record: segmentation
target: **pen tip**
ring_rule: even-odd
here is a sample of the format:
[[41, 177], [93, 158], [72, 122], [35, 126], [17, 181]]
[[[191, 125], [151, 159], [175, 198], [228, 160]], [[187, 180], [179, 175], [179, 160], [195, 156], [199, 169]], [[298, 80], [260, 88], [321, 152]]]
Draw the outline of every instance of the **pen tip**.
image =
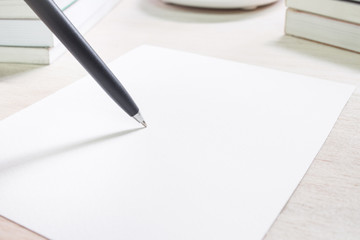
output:
[[142, 116], [140, 113], [140, 112], [133, 116], [134, 119], [141, 124], [142, 124], [146, 129], [147, 125]]

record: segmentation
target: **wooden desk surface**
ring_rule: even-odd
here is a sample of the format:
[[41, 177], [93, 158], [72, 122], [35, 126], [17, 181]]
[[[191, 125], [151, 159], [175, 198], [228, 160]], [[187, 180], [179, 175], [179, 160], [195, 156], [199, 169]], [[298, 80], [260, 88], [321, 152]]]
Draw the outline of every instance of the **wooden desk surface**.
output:
[[[254, 11], [216, 11], [184, 8], [164, 5], [158, 0], [123, 0], [114, 10], [85, 36], [106, 62], [110, 62], [129, 50], [143, 44], [150, 44], [193, 52], [227, 59], [321, 78], [341, 82], [350, 83], [358, 86], [360, 82], [360, 54], [350, 52], [284, 35], [285, 6], [283, 1]], [[324, 145], [299, 186], [265, 237], [266, 240], [283, 239], [327, 239], [360, 239], [360, 96], [358, 88], [349, 101]], [[0, 119], [3, 119], [65, 86], [87, 74], [71, 55], [67, 53], [50, 66], [23, 65], [17, 64], [0, 64]], [[42, 237], [0, 216], [0, 239], [43, 239]]]

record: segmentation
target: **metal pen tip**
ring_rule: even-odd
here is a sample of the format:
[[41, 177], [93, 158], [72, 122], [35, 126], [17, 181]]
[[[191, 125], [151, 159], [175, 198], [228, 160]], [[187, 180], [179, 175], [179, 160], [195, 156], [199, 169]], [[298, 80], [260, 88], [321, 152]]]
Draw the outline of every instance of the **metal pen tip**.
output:
[[133, 116], [134, 119], [145, 127], [147, 127], [147, 125], [142, 116], [139, 111], [137, 114]]

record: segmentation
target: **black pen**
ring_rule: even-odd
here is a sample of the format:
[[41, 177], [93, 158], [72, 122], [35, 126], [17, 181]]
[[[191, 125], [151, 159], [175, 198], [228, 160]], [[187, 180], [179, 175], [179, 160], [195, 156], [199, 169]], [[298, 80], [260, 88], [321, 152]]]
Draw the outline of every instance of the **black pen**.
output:
[[140, 123], [145, 127], [147, 126], [139, 111], [139, 109], [131, 97], [126, 90], [111, 71], [96, 53], [83, 37], [53, 1], [54, 0], [24, 0], [37, 15], [57, 37], [88, 72], [117, 104], [128, 114]]

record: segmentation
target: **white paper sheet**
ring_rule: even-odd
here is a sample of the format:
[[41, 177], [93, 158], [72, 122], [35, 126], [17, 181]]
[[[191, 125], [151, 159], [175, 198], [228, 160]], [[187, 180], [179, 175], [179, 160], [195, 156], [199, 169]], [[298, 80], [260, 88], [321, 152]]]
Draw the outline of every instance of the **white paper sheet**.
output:
[[262, 238], [284, 206], [321, 147], [354, 88], [347, 85], [171, 50], [148, 46], [143, 46], [119, 58], [111, 66], [136, 101], [149, 125], [147, 129], [142, 128], [116, 105], [91, 78], [85, 78], [1, 122], [0, 129], [0, 214], [21, 224], [51, 239], [154, 239], [158, 240], [181, 239], [237, 239], [258, 240]]

